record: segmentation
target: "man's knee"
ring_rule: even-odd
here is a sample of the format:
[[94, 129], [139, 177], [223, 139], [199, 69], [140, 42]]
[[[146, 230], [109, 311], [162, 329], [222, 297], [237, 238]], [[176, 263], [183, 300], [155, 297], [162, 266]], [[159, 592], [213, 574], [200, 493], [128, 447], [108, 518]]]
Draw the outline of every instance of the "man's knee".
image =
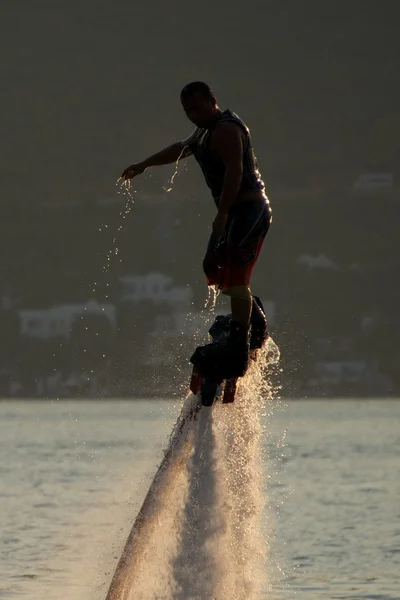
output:
[[243, 284], [239, 284], [241, 285], [237, 285], [231, 286], [223, 290], [222, 293], [236, 299], [240, 299], [247, 300], [251, 295], [250, 289], [247, 285]]

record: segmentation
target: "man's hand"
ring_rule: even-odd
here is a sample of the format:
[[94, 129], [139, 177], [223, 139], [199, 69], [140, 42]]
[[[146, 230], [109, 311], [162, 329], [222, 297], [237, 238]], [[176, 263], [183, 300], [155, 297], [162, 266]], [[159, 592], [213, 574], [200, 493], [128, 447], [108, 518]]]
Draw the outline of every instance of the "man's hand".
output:
[[131, 179], [144, 172], [147, 168], [145, 164], [143, 163], [136, 163], [131, 165], [125, 169], [120, 177], [120, 179], [126, 180]]
[[221, 237], [225, 237], [226, 233], [226, 226], [228, 214], [223, 212], [218, 212], [213, 222], [212, 229], [213, 227], [213, 232], [217, 235]]

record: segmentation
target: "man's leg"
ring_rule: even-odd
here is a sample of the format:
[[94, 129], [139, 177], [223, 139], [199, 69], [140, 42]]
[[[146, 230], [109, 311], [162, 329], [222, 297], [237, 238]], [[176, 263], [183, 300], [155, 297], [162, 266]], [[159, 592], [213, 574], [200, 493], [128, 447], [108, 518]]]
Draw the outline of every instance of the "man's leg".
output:
[[231, 305], [232, 315], [229, 335], [219, 343], [211, 343], [197, 349], [198, 359], [203, 362], [202, 367], [207, 368], [207, 361], [221, 369], [221, 377], [226, 378], [241, 376], [246, 372], [249, 359], [249, 330], [252, 312], [259, 313], [253, 310], [253, 299], [249, 287], [252, 270], [256, 262], [270, 222], [270, 214], [266, 203], [256, 203], [239, 205], [232, 210], [231, 217], [228, 223], [226, 239], [221, 240], [211, 235], [203, 265], [208, 285], [217, 285], [222, 292], [231, 297]]
[[247, 370], [249, 357], [249, 332], [250, 320], [252, 309], [252, 298], [249, 287], [244, 284], [237, 284], [223, 290], [223, 293], [231, 297], [231, 316], [230, 331], [226, 341], [226, 349], [221, 351], [223, 357], [225, 354], [225, 359], [236, 365], [238, 375], [243, 373]]
[[228, 289], [223, 293], [228, 294], [232, 293], [231, 298], [231, 307], [232, 320], [236, 328], [251, 332], [249, 343], [251, 349], [261, 348], [263, 344], [268, 337], [268, 330], [265, 312], [260, 299], [252, 295], [249, 287], [247, 285], [239, 294], [239, 290]]
[[[263, 313], [258, 306], [254, 306], [255, 302], [251, 293], [250, 286], [251, 275], [261, 250], [270, 222], [270, 214], [268, 206], [264, 203], [257, 202], [249, 206], [246, 202], [238, 206], [230, 223], [227, 234], [226, 261], [225, 265], [223, 293], [231, 297], [231, 305], [232, 317], [231, 330], [228, 340], [228, 345], [236, 346], [238, 355], [245, 364], [248, 359], [249, 346], [253, 347], [257, 336], [252, 334], [249, 341], [249, 329], [253, 330], [253, 320], [257, 329], [260, 329], [259, 313]], [[258, 337], [264, 337], [266, 330], [266, 320], [263, 335]], [[260, 343], [258, 339], [256, 347], [261, 347]]]
[[252, 309], [252, 295], [249, 287], [243, 284], [241, 285], [233, 286], [223, 291], [223, 293], [230, 296], [231, 300], [231, 308], [232, 320], [238, 323], [247, 329], [249, 327]]

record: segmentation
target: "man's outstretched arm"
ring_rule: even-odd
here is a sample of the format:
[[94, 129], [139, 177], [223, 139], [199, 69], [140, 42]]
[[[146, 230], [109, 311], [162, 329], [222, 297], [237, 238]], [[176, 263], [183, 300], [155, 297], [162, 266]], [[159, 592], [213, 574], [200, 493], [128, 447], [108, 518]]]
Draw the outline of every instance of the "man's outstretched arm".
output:
[[196, 139], [198, 135], [198, 130], [196, 129], [189, 137], [181, 141], [175, 143], [169, 146], [140, 162], [132, 164], [124, 170], [121, 176], [124, 180], [130, 179], [144, 172], [148, 168], [154, 166], [159, 166], [174, 163], [190, 155], [191, 153], [190, 146]]

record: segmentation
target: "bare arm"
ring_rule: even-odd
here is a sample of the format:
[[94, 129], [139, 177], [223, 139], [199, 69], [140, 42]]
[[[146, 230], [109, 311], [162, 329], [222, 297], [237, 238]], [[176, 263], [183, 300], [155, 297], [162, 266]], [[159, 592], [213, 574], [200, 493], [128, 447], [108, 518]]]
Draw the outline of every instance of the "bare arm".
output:
[[197, 128], [191, 135], [184, 139], [171, 145], [157, 153], [144, 160], [142, 164], [147, 168], [148, 167], [169, 164], [173, 163], [191, 154], [189, 147], [191, 143], [193, 143], [198, 134]]
[[218, 208], [218, 213], [222, 215], [226, 215], [236, 199], [239, 192], [242, 180], [243, 170], [243, 142], [242, 133], [240, 129], [235, 123], [222, 123], [215, 130], [213, 137], [213, 146], [221, 158], [226, 168], [224, 179], [223, 188]]
[[197, 128], [191, 135], [184, 139], [169, 146], [140, 162], [131, 165], [125, 169], [121, 176], [125, 180], [134, 177], [139, 174], [144, 172], [148, 168], [154, 166], [158, 166], [175, 163], [191, 154], [190, 147], [189, 149], [190, 144], [194, 142], [198, 134]]

